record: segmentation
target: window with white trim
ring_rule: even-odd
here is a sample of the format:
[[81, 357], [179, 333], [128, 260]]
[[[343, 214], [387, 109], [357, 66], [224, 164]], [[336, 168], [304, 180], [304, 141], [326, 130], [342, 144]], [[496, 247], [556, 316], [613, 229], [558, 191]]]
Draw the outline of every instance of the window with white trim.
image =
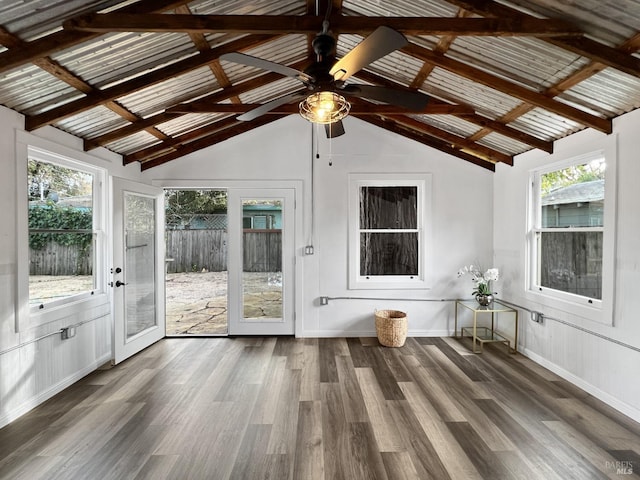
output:
[[363, 289], [426, 288], [426, 227], [429, 209], [427, 200], [430, 189], [430, 175], [395, 175], [353, 174], [350, 178], [350, 230], [349, 289]]
[[32, 312], [45, 313], [50, 309], [92, 298], [98, 293], [104, 293], [104, 226], [102, 191], [105, 174], [102, 169], [38, 148], [28, 146], [27, 151], [26, 175], [28, 247], [22, 262], [26, 262], [25, 272], [28, 268], [28, 304]]
[[603, 308], [611, 304], [613, 291], [615, 220], [615, 150], [606, 159], [605, 150], [597, 151], [531, 171], [531, 187], [529, 242], [529, 291], [535, 300], [591, 319], [609, 323], [609, 313], [603, 316]]

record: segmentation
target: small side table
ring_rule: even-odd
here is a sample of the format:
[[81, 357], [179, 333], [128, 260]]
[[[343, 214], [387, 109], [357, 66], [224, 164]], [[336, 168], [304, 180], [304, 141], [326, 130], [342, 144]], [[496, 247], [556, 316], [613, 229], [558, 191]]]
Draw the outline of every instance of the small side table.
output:
[[[454, 336], [458, 339], [458, 316], [460, 308], [469, 309], [473, 314], [473, 327], [461, 327], [460, 332], [460, 338], [463, 338], [467, 333], [473, 340], [473, 353], [482, 353], [484, 343], [504, 343], [510, 353], [517, 353], [518, 341], [518, 311], [502, 303], [498, 300], [494, 300], [489, 306], [481, 306], [474, 300], [456, 300], [455, 305], [455, 317]], [[515, 323], [514, 336], [514, 348], [511, 349], [510, 340], [495, 330], [495, 315], [501, 313], [509, 313], [513, 314]], [[487, 314], [491, 314], [491, 327], [482, 326], [478, 326], [478, 314], [482, 315]], [[479, 350], [476, 348], [478, 343], [480, 344]]]

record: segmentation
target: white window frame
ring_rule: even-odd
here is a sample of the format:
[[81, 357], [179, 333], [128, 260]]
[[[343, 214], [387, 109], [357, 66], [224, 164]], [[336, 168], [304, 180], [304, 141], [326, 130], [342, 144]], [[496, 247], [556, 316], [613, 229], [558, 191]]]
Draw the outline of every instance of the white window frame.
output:
[[[17, 253], [17, 301], [16, 332], [43, 325], [75, 315], [79, 315], [88, 309], [109, 304], [109, 299], [106, 284], [106, 256], [107, 194], [106, 182], [108, 177], [105, 169], [78, 159], [87, 155], [28, 134], [19, 134], [17, 140], [17, 183], [16, 216], [17, 220], [16, 231]], [[28, 162], [30, 158], [81, 171], [93, 175], [93, 267], [94, 289], [40, 305], [29, 305], [29, 237], [27, 180]]]
[[[527, 249], [525, 297], [534, 303], [536, 307], [545, 306], [596, 322], [613, 325], [613, 306], [615, 287], [615, 247], [616, 239], [617, 157], [616, 138], [612, 135], [599, 148], [586, 146], [584, 153], [550, 163], [538, 168], [530, 170], [529, 177]], [[537, 274], [538, 256], [536, 234], [543, 231], [565, 232], [578, 231], [582, 232], [595, 231], [603, 231], [602, 274], [602, 299], [594, 299], [537, 285]], [[584, 164], [603, 157], [605, 161], [605, 197], [603, 219], [603, 227], [561, 228], [549, 229], [541, 228], [540, 179], [542, 175], [576, 165]]]
[[[349, 278], [348, 289], [430, 289], [429, 263], [431, 258], [430, 252], [431, 244], [431, 206], [432, 178], [431, 174], [419, 173], [393, 174], [349, 174], [349, 253], [348, 266]], [[360, 275], [360, 189], [366, 186], [388, 187], [401, 186], [412, 186], [417, 188], [417, 222], [418, 244], [418, 274], [413, 276], [405, 275], [399, 276], [395, 275], [364, 276]]]

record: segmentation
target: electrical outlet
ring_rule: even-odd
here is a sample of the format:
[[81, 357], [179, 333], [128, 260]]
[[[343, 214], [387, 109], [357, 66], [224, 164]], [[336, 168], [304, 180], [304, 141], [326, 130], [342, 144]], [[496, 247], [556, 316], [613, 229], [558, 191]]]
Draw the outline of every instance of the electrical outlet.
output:
[[328, 305], [329, 301], [329, 297], [325, 296], [321, 296], [320, 299], [320, 305]]
[[533, 311], [531, 313], [530, 311], [531, 319], [532, 321], [542, 324], [543, 322], [543, 315], [541, 312]]
[[75, 336], [76, 334], [76, 327], [72, 326], [70, 327], [62, 328], [61, 331], [61, 339], [64, 340], [69, 339]]
[[305, 247], [305, 255], [313, 255], [314, 253], [314, 247], [311, 245], [309, 245]]

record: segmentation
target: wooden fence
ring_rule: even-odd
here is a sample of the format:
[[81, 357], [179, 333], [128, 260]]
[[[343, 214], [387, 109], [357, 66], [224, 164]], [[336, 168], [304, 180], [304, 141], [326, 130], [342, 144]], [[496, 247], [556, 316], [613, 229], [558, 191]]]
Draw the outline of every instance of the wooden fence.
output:
[[[211, 271], [227, 271], [227, 235], [226, 230], [166, 230], [166, 257], [173, 260], [167, 263], [168, 273]], [[84, 252], [75, 246], [65, 246], [52, 242], [39, 250], [30, 249], [30, 275], [92, 275], [92, 259], [91, 248]], [[282, 237], [281, 230], [263, 230], [245, 229], [243, 235], [243, 267], [245, 272], [274, 272], [281, 271], [282, 260], [281, 255], [281, 247]]]
[[92, 265], [93, 257], [91, 247], [83, 250], [77, 246], [68, 246], [60, 245], [54, 242], [49, 242], [44, 248], [36, 250], [30, 248], [30, 275], [53, 275], [58, 276], [81, 275], [92, 275]]
[[[173, 260], [167, 264], [167, 272], [172, 273], [202, 271], [227, 271], [227, 234], [225, 230], [167, 230], [166, 235], [166, 257]], [[259, 230], [245, 229], [243, 236], [243, 266], [245, 272], [270, 272], [281, 271], [281, 230]]]

